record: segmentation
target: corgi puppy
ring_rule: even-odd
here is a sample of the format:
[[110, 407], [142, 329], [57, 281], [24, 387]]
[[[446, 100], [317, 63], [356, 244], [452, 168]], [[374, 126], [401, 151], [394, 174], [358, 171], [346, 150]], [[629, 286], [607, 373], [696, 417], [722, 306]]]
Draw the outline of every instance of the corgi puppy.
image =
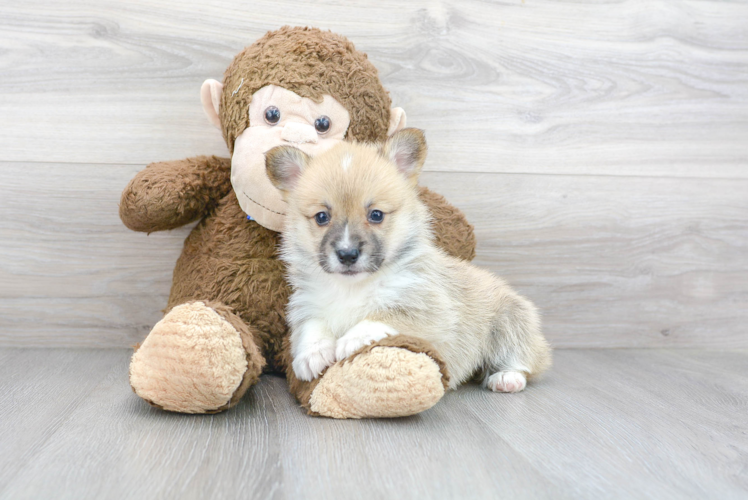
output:
[[428, 209], [418, 198], [417, 179], [428, 152], [424, 136], [419, 129], [403, 129], [382, 145], [344, 142], [313, 158], [292, 146], [279, 146], [266, 153], [266, 169], [271, 182], [281, 191], [288, 204], [281, 253], [293, 291], [288, 306], [294, 372], [299, 379], [309, 381], [319, 376], [328, 366], [389, 335], [405, 334], [429, 341], [446, 361], [452, 389], [479, 374], [488, 389], [501, 392], [518, 392], [525, 388], [527, 379], [547, 369], [551, 361], [549, 346], [541, 333], [539, 316], [534, 305], [493, 274], [442, 252], [435, 244]]

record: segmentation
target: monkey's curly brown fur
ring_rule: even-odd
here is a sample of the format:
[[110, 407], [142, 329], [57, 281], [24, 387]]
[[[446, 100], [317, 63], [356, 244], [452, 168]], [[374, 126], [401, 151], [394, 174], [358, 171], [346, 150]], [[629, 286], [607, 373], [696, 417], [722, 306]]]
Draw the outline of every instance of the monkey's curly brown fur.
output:
[[[256, 381], [261, 369], [288, 374], [292, 391], [306, 408], [316, 383], [298, 381], [293, 376], [285, 314], [289, 291], [277, 252], [280, 235], [246, 218], [231, 187], [231, 159], [201, 156], [184, 160], [151, 164], [133, 178], [122, 194], [119, 214], [127, 227], [137, 231], [150, 232], [169, 229], [200, 220], [188, 237], [176, 266], [167, 311], [191, 303], [180, 314], [202, 314], [208, 309], [233, 326], [240, 336], [246, 356], [246, 370], [233, 394], [219, 405], [197, 407], [175, 404], [169, 393], [168, 406], [134, 390], [152, 404], [176, 411], [209, 413], [223, 410], [237, 403], [249, 386]], [[234, 141], [249, 124], [248, 109], [252, 94], [264, 85], [274, 84], [315, 100], [328, 93], [346, 107], [352, 117], [347, 138], [373, 142], [385, 139], [389, 123], [390, 99], [381, 84], [374, 66], [342, 36], [314, 29], [286, 27], [269, 33], [236, 56], [226, 74], [220, 109], [224, 135], [229, 149], [233, 151]], [[437, 243], [450, 254], [466, 259], [474, 258], [475, 236], [462, 213], [439, 195], [422, 187], [421, 196], [432, 212]], [[191, 378], [191, 365], [178, 365], [180, 357], [159, 341], [151, 341], [158, 324], [135, 355], [142, 357], [151, 351], [151, 366], [172, 365], [181, 373], [180, 384], [191, 389], [197, 386]], [[434, 348], [406, 336], [399, 336], [385, 345], [425, 353], [441, 368], [443, 364]], [[220, 369], [221, 359], [202, 364], [207, 378]], [[184, 337], [205, 343], [205, 331], [188, 331]], [[145, 379], [160, 391], [169, 377], [150, 380], [147, 372]], [[194, 362], [194, 348], [186, 341], [183, 355]]]
[[[249, 327], [267, 363], [267, 370], [284, 373], [286, 364], [283, 355], [283, 340], [288, 332], [285, 320], [285, 308], [290, 290], [284, 278], [284, 266], [277, 256], [280, 234], [247, 220], [229, 186], [227, 193], [216, 203], [205, 197], [199, 205], [209, 212], [189, 235], [175, 269], [167, 311], [182, 303], [198, 300], [218, 301], [233, 309]], [[201, 177], [201, 181], [211, 179], [211, 188], [218, 193], [226, 189], [230, 168], [228, 159], [200, 157], [181, 161], [152, 164], [134, 178], [123, 194], [120, 209], [121, 216], [126, 225], [132, 229], [149, 232], [173, 227], [174, 219], [163, 219], [159, 217], [163, 212], [143, 213], [143, 196], [158, 196], [167, 205], [171, 205], [179, 220], [184, 220], [191, 213], [195, 220], [196, 209], [194, 203], [180, 203], [172, 196], [164, 196], [166, 190], [160, 179], [179, 179], [181, 190], [188, 192], [195, 188], [186, 172], [194, 172], [194, 165], [201, 160], [217, 169]], [[439, 195], [422, 186], [421, 197], [433, 212], [438, 244], [451, 254], [466, 259], [473, 259], [475, 243], [472, 231], [467, 232], [463, 214]], [[466, 233], [467, 239], [454, 237]], [[221, 180], [221, 172], [227, 179]]]
[[350, 115], [350, 126], [347, 134], [348, 138], [372, 142], [385, 140], [389, 124], [391, 99], [380, 83], [377, 70], [364, 53], [357, 51], [352, 43], [343, 36], [313, 28], [294, 28], [286, 26], [276, 31], [268, 33], [238, 54], [226, 71], [220, 109], [220, 115], [224, 137], [231, 153], [235, 139], [249, 126], [248, 108], [253, 94], [262, 87], [273, 84], [293, 91], [299, 95], [321, 103], [323, 94], [329, 94], [345, 107]]

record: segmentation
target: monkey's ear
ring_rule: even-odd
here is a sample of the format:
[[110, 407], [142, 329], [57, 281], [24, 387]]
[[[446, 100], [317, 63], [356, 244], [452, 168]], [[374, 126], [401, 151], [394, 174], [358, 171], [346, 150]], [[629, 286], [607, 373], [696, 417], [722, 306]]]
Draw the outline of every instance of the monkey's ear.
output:
[[415, 183], [427, 156], [427, 147], [423, 131], [415, 128], [406, 128], [394, 134], [384, 145], [381, 150], [382, 155], [395, 164], [400, 172], [407, 178]]
[[311, 158], [305, 153], [299, 149], [291, 146], [278, 146], [265, 153], [266, 170], [268, 177], [275, 187], [282, 192], [286, 193], [293, 190], [303, 170], [308, 164]]
[[201, 102], [205, 113], [211, 123], [215, 126], [220, 129], [221, 125], [219, 114], [219, 110], [220, 100], [223, 88], [223, 84], [213, 79], [208, 79], [201, 85]]
[[406, 115], [404, 110], [399, 107], [395, 107], [390, 110], [390, 120], [387, 135], [390, 136], [403, 129], [406, 127]]

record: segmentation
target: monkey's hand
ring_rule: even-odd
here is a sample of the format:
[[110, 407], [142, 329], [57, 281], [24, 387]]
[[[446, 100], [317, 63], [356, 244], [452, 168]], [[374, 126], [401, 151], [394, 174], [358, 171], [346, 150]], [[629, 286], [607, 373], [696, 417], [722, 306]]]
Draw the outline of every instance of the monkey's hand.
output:
[[475, 251], [476, 241], [472, 226], [461, 211], [449, 203], [443, 196], [432, 191], [425, 187], [420, 187], [420, 199], [428, 207], [433, 219], [432, 226], [434, 230], [436, 243], [442, 250], [455, 257], [470, 261], [475, 257]]
[[150, 232], [175, 228], [203, 217], [232, 189], [230, 178], [231, 162], [229, 158], [200, 156], [178, 161], [153, 163], [137, 174], [123, 191], [120, 204], [120, 218], [126, 226], [135, 231]]

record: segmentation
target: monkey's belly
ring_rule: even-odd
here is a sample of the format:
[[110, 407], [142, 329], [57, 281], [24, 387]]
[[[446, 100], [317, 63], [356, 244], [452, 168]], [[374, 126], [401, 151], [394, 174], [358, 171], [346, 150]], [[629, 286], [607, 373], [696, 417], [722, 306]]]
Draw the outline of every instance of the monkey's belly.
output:
[[290, 289], [284, 278], [284, 265], [277, 257], [279, 234], [264, 228], [253, 221], [248, 221], [232, 193], [221, 201], [215, 211], [196, 226], [185, 241], [184, 248], [175, 268], [168, 308], [193, 300], [217, 301], [229, 306], [256, 332], [255, 338], [268, 363], [268, 371], [281, 371], [280, 358], [283, 338], [287, 335], [285, 311]]

